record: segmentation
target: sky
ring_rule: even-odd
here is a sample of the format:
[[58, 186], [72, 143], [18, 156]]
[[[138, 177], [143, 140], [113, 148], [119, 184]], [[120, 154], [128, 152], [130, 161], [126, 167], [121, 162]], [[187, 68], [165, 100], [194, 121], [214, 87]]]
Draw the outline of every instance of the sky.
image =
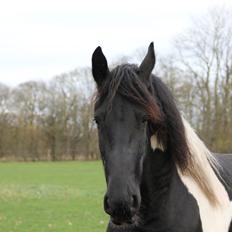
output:
[[15, 86], [23, 82], [31, 80], [49, 80], [54, 76], [64, 72], [67, 72], [79, 67], [91, 66], [91, 56], [95, 48], [100, 45], [107, 58], [109, 63], [115, 61], [120, 56], [133, 54], [137, 49], [143, 49], [147, 47], [153, 40], [157, 54], [163, 54], [168, 53], [172, 48], [172, 42], [176, 36], [191, 26], [191, 22], [192, 18], [197, 17], [205, 13], [210, 7], [223, 5], [232, 6], [232, 0], [177, 0], [173, 1], [169, 0], [139, 0], [119, 0], [115, 1], [107, 0], [42, 0], [38, 1], [32, 0], [9, 0], [5, 1], [1, 0], [0, 3], [0, 82], [11, 86]]

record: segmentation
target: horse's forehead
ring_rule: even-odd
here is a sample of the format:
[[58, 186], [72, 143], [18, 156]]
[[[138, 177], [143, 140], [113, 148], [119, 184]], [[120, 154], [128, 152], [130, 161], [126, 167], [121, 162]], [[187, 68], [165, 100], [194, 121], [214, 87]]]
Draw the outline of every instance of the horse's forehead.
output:
[[115, 98], [113, 99], [111, 108], [112, 114], [113, 115], [117, 116], [121, 118], [124, 117], [128, 117], [133, 113], [135, 112], [135, 106], [129, 101], [123, 97], [119, 95], [116, 94]]
[[136, 117], [136, 115], [142, 110], [135, 104], [134, 104], [129, 100], [122, 96], [118, 94], [116, 94], [114, 98], [111, 102], [107, 101], [105, 101], [96, 109], [95, 110], [95, 114], [98, 115], [105, 115], [105, 119], [107, 119], [107, 121], [117, 120], [121, 121], [129, 120], [129, 121]]

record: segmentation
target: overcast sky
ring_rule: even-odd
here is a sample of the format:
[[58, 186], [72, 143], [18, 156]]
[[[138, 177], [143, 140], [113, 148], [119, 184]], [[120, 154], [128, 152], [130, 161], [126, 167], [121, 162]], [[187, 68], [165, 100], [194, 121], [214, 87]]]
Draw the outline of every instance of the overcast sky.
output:
[[98, 45], [102, 46], [104, 52], [110, 62], [122, 55], [128, 55], [133, 53], [137, 49], [147, 47], [151, 41], [154, 41], [156, 51], [161, 54], [167, 53], [171, 48], [173, 38], [191, 25], [191, 18], [205, 13], [209, 7], [223, 4], [227, 6], [232, 6], [232, 0], [177, 0], [173, 1], [169, 0], [153, 0], [149, 1], [145, 0], [136, 1], [122, 0], [113, 1], [107, 0], [80, 0], [41, 0], [37, 1], [29, 0], [8, 0], [0, 2], [0, 82], [14, 86], [21, 82], [29, 80], [46, 80], [60, 73], [69, 71], [77, 67], [90, 66], [92, 52]]

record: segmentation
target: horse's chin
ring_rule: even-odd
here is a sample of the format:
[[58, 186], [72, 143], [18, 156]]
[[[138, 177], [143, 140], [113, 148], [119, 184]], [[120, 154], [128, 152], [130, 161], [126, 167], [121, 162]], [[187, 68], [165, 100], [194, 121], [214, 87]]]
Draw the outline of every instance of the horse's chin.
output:
[[115, 225], [118, 226], [129, 225], [133, 224], [133, 220], [132, 219], [128, 220], [121, 220], [120, 218], [120, 220], [116, 218], [111, 218], [111, 222]]
[[136, 226], [137, 223], [136, 216], [132, 217], [131, 219], [127, 219], [125, 220], [111, 217], [110, 221], [111, 225], [113, 225], [115, 227], [131, 227]]

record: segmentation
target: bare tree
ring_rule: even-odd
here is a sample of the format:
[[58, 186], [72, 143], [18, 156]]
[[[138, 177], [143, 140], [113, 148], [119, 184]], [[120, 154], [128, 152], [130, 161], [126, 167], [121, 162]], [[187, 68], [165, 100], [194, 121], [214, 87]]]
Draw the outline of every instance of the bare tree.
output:
[[232, 63], [232, 17], [230, 13], [231, 11], [221, 8], [222, 9], [212, 9], [203, 17], [196, 19], [192, 28], [180, 36], [176, 41], [175, 46], [178, 52], [179, 61], [179, 67], [182, 71], [182, 74], [194, 85], [195, 91], [195, 100], [196, 110], [198, 114], [198, 128], [201, 134], [212, 148], [224, 151], [232, 148], [226, 148], [225, 144], [228, 143], [228, 138], [232, 135], [225, 131], [225, 126], [231, 123], [231, 117], [228, 113], [231, 109], [231, 82], [232, 77], [231, 73]]

